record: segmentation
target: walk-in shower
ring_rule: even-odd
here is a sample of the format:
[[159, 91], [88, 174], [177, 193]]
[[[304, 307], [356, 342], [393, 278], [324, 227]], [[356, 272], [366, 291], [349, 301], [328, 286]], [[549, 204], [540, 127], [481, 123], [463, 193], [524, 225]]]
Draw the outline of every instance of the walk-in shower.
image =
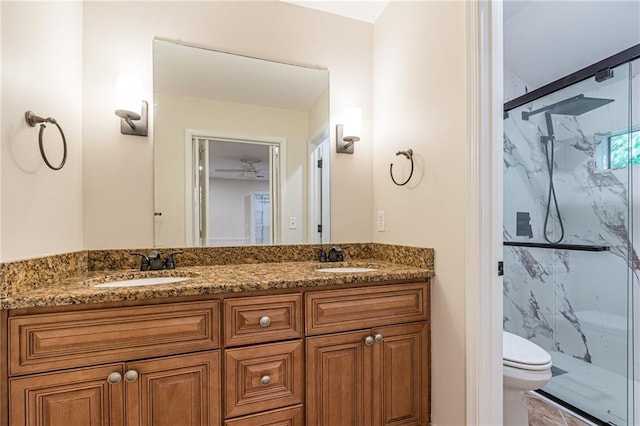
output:
[[542, 391], [556, 401], [574, 409], [597, 423], [620, 425], [638, 424], [640, 417], [634, 415], [640, 405], [633, 397], [640, 394], [633, 374], [640, 366], [634, 359], [638, 342], [638, 279], [640, 272], [640, 259], [636, 253], [640, 247], [640, 174], [635, 166], [640, 163], [640, 44], [621, 53], [507, 103], [504, 108], [504, 329], [534, 341], [552, 355], [554, 376]]

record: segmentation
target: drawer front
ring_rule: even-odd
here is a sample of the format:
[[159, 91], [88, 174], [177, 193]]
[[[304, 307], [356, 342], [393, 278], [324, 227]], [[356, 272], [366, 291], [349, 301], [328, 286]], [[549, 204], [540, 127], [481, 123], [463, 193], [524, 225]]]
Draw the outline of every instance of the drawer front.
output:
[[225, 354], [226, 397], [226, 418], [234, 417], [302, 403], [303, 399], [303, 353], [301, 341], [264, 345], [228, 350]]
[[219, 348], [220, 344], [220, 301], [215, 301], [199, 302], [62, 313], [34, 315], [26, 317], [14, 317], [9, 319], [10, 374], [12, 375], [118, 361], [131, 360]]
[[408, 322], [428, 320], [429, 296], [427, 283], [417, 283], [328, 291], [310, 292], [306, 294], [305, 306], [306, 324], [306, 334], [312, 335], [353, 330], [377, 326], [397, 324]]
[[234, 346], [270, 342], [281, 340], [301, 338], [303, 330], [302, 317], [302, 298], [300, 294], [283, 295], [232, 299], [225, 300], [225, 346]]
[[301, 406], [298, 406], [290, 408], [276, 410], [231, 420], [225, 421], [225, 426], [303, 426], [303, 410]]

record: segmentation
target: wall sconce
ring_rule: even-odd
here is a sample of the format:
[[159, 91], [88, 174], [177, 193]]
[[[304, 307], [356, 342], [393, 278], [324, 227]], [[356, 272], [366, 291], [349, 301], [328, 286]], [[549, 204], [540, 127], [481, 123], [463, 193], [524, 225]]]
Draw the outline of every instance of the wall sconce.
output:
[[346, 108], [344, 112], [344, 125], [340, 124], [336, 125], [336, 147], [337, 153], [341, 153], [354, 154], [354, 143], [360, 140], [361, 124], [361, 109], [354, 107]]
[[[148, 103], [142, 99], [142, 80], [126, 73], [122, 73], [118, 75], [116, 87], [117, 94], [116, 96], [118, 109], [115, 110], [115, 114], [121, 118], [121, 126], [120, 130], [122, 134], [144, 136], [148, 136]], [[141, 112], [137, 113], [139, 107]]]

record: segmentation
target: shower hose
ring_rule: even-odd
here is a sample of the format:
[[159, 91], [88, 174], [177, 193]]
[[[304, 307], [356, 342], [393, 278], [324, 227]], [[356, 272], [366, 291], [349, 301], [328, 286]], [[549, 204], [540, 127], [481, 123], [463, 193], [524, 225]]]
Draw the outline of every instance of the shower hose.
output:
[[[554, 138], [546, 138], [544, 145], [545, 151], [545, 155], [549, 178], [549, 185], [544, 224], [543, 235], [545, 240], [550, 243], [558, 243], [562, 241], [564, 237], [564, 227], [556, 196], [553, 178], [554, 152], [555, 150]], [[550, 240], [548, 236], [548, 226], [551, 209], [551, 205], [552, 199], [554, 204], [556, 214], [560, 229], [560, 237], [556, 240]], [[549, 142], [551, 145], [551, 150], [549, 153]]]

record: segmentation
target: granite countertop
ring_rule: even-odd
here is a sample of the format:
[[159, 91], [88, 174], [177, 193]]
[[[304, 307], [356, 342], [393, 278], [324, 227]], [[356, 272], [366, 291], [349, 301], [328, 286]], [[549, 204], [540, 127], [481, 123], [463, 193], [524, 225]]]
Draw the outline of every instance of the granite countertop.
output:
[[[371, 259], [354, 261], [331, 263], [321, 263], [309, 261], [180, 267], [174, 270], [152, 271], [143, 272], [131, 269], [123, 270], [93, 271], [64, 279], [55, 283], [37, 288], [27, 289], [0, 299], [0, 309], [8, 309], [139, 300], [184, 296], [237, 293], [263, 290], [303, 288], [366, 283], [372, 284], [397, 280], [411, 280], [422, 281], [434, 276], [434, 270]], [[94, 285], [101, 283], [138, 278], [169, 276], [190, 277], [186, 280], [176, 283], [131, 287], [98, 288]], [[360, 267], [377, 269], [371, 272], [339, 273], [316, 272], [317, 268]]]

